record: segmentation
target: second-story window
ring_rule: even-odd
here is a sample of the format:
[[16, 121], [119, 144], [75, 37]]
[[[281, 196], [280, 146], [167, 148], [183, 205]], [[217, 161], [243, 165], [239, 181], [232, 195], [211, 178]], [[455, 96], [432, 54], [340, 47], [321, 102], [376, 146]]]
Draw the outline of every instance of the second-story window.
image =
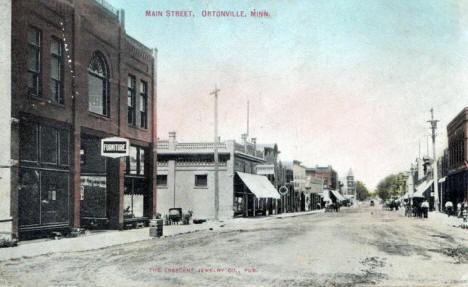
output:
[[37, 97], [41, 97], [41, 84], [40, 80], [41, 70], [41, 33], [38, 29], [30, 28], [28, 35], [28, 44], [29, 48], [28, 53], [28, 59], [27, 63], [28, 67], [28, 91], [29, 95]]
[[205, 175], [195, 175], [195, 187], [207, 187], [208, 183], [207, 176], [207, 174], [203, 174]]
[[135, 115], [136, 115], [135, 110], [136, 87], [136, 81], [134, 76], [130, 75], [128, 77], [128, 92], [127, 96], [128, 114], [128, 124], [134, 126], [136, 122]]
[[88, 102], [89, 106], [88, 109], [90, 112], [106, 116], [109, 116], [109, 105], [110, 101], [109, 96], [109, 76], [107, 67], [106, 63], [103, 58], [99, 53], [95, 53], [88, 67]]
[[51, 44], [51, 83], [50, 81], [51, 89], [51, 100], [59, 104], [64, 104], [63, 83], [63, 55], [62, 42], [58, 39], [53, 38]]
[[140, 109], [139, 107], [140, 113], [140, 127], [147, 129], [147, 111], [148, 97], [147, 84], [145, 81], [141, 81], [140, 84], [140, 99], [139, 104], [140, 102]]

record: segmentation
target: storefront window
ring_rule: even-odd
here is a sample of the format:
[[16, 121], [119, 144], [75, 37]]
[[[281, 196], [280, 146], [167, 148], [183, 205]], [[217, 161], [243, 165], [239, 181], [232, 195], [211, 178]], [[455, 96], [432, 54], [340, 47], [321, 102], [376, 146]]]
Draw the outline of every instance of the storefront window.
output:
[[82, 163], [81, 166], [81, 172], [86, 173], [101, 174], [106, 173], [106, 158], [101, 156], [100, 143], [100, 139], [96, 137], [88, 136], [83, 136], [81, 139], [81, 146], [80, 155]]
[[41, 126], [41, 135], [40, 139], [41, 141], [40, 145], [41, 155], [41, 162], [48, 163], [57, 164], [57, 149], [58, 151], [57, 142], [57, 129], [47, 126]]
[[41, 220], [42, 224], [64, 222], [68, 222], [68, 174], [66, 173], [46, 171], [41, 171]]
[[20, 159], [23, 161], [31, 161], [38, 162], [38, 140], [37, 127], [38, 127], [36, 123], [26, 122], [22, 122], [20, 129]]
[[147, 193], [147, 183], [146, 179], [138, 178], [125, 178], [124, 203], [124, 218], [136, 218], [144, 216], [144, 199]]
[[80, 188], [82, 189], [81, 206], [81, 217], [98, 218], [106, 218], [106, 176], [80, 176], [81, 183]]
[[129, 157], [130, 163], [130, 168], [129, 173], [132, 174], [137, 174], [137, 164], [138, 160], [137, 153], [137, 147], [133, 146], [130, 146], [130, 153]]
[[40, 224], [40, 204], [39, 171], [30, 169], [20, 169], [20, 181], [18, 190], [19, 216], [19, 225], [23, 226]]
[[69, 134], [67, 130], [59, 130], [59, 135], [60, 159], [60, 164], [63, 165], [69, 165]]
[[130, 152], [129, 150], [130, 155], [127, 157], [126, 170], [126, 174], [144, 176], [146, 171], [145, 170], [145, 149], [141, 147], [131, 145], [130, 148]]

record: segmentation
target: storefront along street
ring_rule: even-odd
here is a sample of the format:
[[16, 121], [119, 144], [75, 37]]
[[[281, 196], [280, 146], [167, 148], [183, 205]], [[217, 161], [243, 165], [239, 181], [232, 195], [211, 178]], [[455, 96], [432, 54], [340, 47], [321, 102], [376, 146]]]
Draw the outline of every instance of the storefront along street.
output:
[[282, 218], [268, 217], [229, 220], [213, 229], [143, 241], [112, 247], [82, 252], [56, 253], [35, 257], [0, 262], [0, 285], [15, 286], [29, 286], [31, 282], [37, 282], [38, 286], [231, 286], [238, 286], [464, 286], [468, 286], [468, 245], [466, 241], [467, 230], [450, 226], [432, 216], [428, 219], [405, 217], [402, 210], [394, 211], [385, 210], [378, 204], [372, 208], [367, 201], [358, 207], [342, 208], [340, 212], [326, 212]]

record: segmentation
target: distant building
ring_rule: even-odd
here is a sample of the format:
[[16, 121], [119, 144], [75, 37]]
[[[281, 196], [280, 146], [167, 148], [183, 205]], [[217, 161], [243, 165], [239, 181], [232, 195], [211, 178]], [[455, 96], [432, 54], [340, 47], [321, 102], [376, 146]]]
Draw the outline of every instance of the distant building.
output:
[[318, 178], [323, 180], [323, 185], [325, 189], [338, 189], [338, 183], [337, 179], [338, 177], [337, 172], [332, 168], [333, 167], [329, 165], [327, 166], [322, 167], [320, 166], [316, 166], [311, 168], [307, 168], [306, 171], [306, 175], [309, 177], [314, 178]]
[[352, 169], [350, 169], [346, 177], [346, 195], [350, 196], [354, 196], [356, 193], [356, 183], [354, 177], [354, 173], [353, 175]]

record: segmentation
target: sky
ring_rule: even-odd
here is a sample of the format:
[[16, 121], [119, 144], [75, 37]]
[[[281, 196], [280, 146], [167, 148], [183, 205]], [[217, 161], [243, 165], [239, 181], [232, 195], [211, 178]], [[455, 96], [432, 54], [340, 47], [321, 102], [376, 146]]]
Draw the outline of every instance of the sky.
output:
[[[422, 155], [426, 155], [430, 132], [428, 120], [432, 106], [439, 122], [436, 145], [439, 155], [447, 145], [446, 126], [468, 103], [468, 9], [468, 2], [451, 0], [443, 1], [421, 0], [370, 0], [366, 1], [334, 0], [240, 0], [236, 1], [178, 0], [106, 0], [114, 7], [125, 10], [126, 32], [149, 47], [158, 49], [158, 136], [165, 140], [169, 131], [177, 131], [177, 140], [183, 142], [212, 141], [214, 134], [214, 101], [210, 93], [216, 85], [219, 89], [219, 133], [221, 140], [238, 139], [246, 131], [247, 113], [247, 102], [250, 101], [250, 137], [256, 137], [259, 143], [277, 143], [283, 160], [297, 159], [307, 166], [332, 165], [343, 178], [351, 167], [357, 180], [362, 180], [371, 190], [387, 175], [409, 169], [421, 150]], [[202, 18], [202, 10], [221, 10], [244, 11], [249, 14], [252, 9], [269, 11], [270, 18]], [[162, 17], [145, 17], [145, 10], [192, 10], [195, 16], [186, 18]]]

